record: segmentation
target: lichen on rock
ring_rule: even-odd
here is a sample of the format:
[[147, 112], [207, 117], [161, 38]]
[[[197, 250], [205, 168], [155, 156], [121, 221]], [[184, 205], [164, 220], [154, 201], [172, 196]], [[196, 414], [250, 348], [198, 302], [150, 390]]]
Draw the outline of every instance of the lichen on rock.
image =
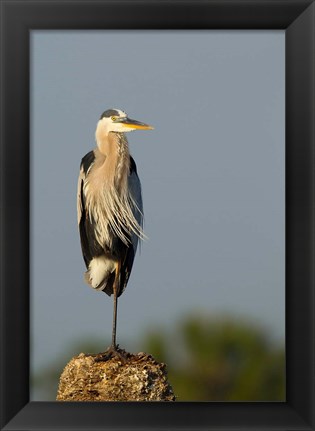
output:
[[141, 352], [137, 354], [132, 354], [122, 351], [125, 357], [123, 361], [119, 356], [113, 356], [107, 359], [102, 357], [102, 354], [95, 355], [82, 353], [71, 359], [64, 369], [60, 378], [57, 396], [57, 401], [176, 401], [172, 388], [167, 379], [166, 364], [157, 362], [151, 355]]

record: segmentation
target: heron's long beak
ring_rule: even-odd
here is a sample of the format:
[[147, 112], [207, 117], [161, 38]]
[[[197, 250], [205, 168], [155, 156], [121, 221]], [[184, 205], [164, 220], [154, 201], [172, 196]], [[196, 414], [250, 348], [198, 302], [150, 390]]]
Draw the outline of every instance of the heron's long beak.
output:
[[136, 129], [143, 130], [152, 130], [155, 128], [147, 124], [140, 122], [136, 120], [131, 119], [127, 117], [124, 118], [119, 118], [117, 122], [119, 122], [123, 124], [123, 125], [130, 126]]

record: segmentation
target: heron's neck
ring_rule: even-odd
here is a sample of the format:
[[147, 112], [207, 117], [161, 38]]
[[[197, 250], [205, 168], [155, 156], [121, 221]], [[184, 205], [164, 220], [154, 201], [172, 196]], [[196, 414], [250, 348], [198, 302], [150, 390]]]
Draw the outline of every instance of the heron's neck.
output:
[[130, 157], [127, 139], [123, 133], [111, 133], [101, 136], [96, 136], [97, 144], [100, 152], [105, 156], [105, 160], [102, 169], [103, 174], [107, 182], [118, 187], [126, 185], [130, 164]]

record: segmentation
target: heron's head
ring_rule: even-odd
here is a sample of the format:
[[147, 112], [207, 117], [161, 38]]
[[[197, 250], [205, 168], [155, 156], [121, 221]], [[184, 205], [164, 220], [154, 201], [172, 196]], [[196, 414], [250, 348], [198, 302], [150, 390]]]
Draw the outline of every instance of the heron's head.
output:
[[118, 109], [109, 109], [102, 114], [98, 123], [98, 127], [102, 128], [102, 131], [107, 134], [111, 132], [123, 133], [132, 131], [137, 130], [151, 130], [154, 128], [147, 124], [129, 118], [125, 112]]

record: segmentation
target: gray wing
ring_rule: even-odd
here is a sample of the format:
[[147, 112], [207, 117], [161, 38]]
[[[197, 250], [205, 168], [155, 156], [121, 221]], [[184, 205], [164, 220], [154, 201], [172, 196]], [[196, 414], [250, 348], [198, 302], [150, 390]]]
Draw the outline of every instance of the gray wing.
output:
[[[134, 204], [133, 212], [134, 216], [138, 223], [141, 228], [143, 228], [144, 215], [143, 214], [143, 203], [142, 199], [141, 184], [137, 172], [136, 165], [131, 156], [130, 158], [131, 163], [130, 170], [130, 174], [128, 178], [128, 184], [129, 192], [133, 200]], [[134, 249], [134, 253], [136, 253], [138, 242], [139, 239], [137, 235], [133, 234], [132, 233], [131, 238], [132, 244]]]
[[80, 167], [80, 172], [78, 180], [77, 197], [77, 218], [80, 237], [81, 246], [83, 257], [87, 267], [88, 267], [89, 263], [93, 256], [98, 254], [100, 250], [96, 250], [97, 242], [92, 240], [94, 231], [93, 227], [89, 221], [86, 216], [85, 199], [83, 189], [84, 183], [87, 175], [94, 162], [95, 156], [93, 150], [83, 157]]
[[82, 213], [84, 210], [82, 202], [82, 184], [84, 184], [84, 182], [89, 171], [93, 164], [95, 159], [95, 155], [93, 150], [92, 150], [83, 157], [81, 161], [80, 167], [80, 171], [78, 180], [77, 193], [77, 217], [78, 225], [79, 225], [82, 217]]
[[[128, 177], [128, 189], [134, 203], [133, 212], [134, 216], [142, 229], [143, 223], [143, 207], [140, 181], [137, 174], [136, 165], [131, 156], [130, 159], [130, 173]], [[129, 279], [133, 264], [136, 252], [139, 239], [136, 234], [132, 233], [131, 236], [131, 245], [126, 247], [126, 254], [121, 267], [120, 288], [118, 294], [119, 297], [122, 294], [126, 287]]]

